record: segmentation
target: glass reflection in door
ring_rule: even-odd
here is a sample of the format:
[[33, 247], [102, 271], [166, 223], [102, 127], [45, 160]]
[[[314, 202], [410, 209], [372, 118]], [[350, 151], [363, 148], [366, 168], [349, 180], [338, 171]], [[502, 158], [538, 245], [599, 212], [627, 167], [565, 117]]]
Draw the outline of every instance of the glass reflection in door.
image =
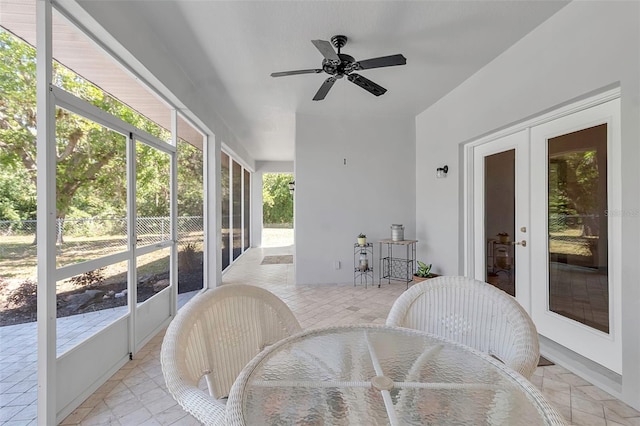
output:
[[485, 234], [487, 240], [486, 257], [486, 281], [515, 297], [515, 262], [512, 241], [515, 231], [515, 149], [513, 149], [486, 156], [484, 160], [484, 166], [485, 174], [484, 178]]
[[608, 266], [607, 185], [607, 124], [597, 126], [549, 139], [548, 145], [548, 216], [549, 280], [549, 310], [606, 333], [609, 329]]

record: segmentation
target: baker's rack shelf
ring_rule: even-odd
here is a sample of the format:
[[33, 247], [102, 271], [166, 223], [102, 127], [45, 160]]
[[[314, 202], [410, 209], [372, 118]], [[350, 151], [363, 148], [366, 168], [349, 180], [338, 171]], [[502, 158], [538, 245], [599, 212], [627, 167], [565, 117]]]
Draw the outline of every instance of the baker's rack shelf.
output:
[[[394, 280], [405, 282], [408, 288], [409, 282], [413, 281], [413, 275], [416, 265], [416, 246], [417, 240], [397, 240], [389, 239], [379, 241], [380, 247], [380, 279], [379, 288], [383, 279], [386, 279], [389, 284]], [[397, 249], [394, 255], [394, 247]]]

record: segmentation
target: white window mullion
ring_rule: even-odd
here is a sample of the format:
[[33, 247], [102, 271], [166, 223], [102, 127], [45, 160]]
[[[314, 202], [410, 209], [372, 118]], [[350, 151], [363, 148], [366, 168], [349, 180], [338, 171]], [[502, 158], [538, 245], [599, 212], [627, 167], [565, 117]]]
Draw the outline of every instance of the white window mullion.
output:
[[36, 5], [37, 113], [37, 237], [38, 244], [37, 261], [38, 289], [37, 293], [38, 377], [38, 401], [37, 410], [38, 424], [56, 424], [57, 409], [56, 404], [56, 368], [57, 364], [56, 353], [56, 291], [55, 272], [56, 212], [56, 152], [55, 129], [55, 107], [50, 88], [52, 79], [52, 9], [49, 1], [37, 1]]
[[133, 137], [133, 133], [129, 133], [127, 143], [126, 157], [127, 171], [127, 222], [128, 250], [129, 254], [128, 261], [127, 284], [128, 291], [129, 321], [129, 349], [131, 354], [134, 352], [136, 339], [135, 332], [135, 324], [137, 300], [137, 272], [136, 268], [137, 262], [137, 253], [136, 249], [137, 245], [137, 214], [136, 191], [136, 141]]
[[170, 276], [170, 289], [171, 293], [170, 312], [171, 317], [175, 316], [177, 309], [178, 287], [178, 225], [177, 221], [178, 213], [177, 209], [178, 203], [177, 197], [178, 187], [177, 175], [178, 173], [177, 152], [178, 142], [178, 118], [177, 111], [173, 109], [171, 115], [171, 136], [172, 144], [177, 150], [171, 154], [170, 171], [170, 211], [171, 243], [170, 268], [169, 266]]
[[140, 131], [138, 128], [133, 133], [136, 140], [152, 147], [160, 151], [170, 155], [176, 152], [176, 145], [168, 143], [148, 134], [148, 133]]
[[222, 274], [221, 270], [222, 258], [221, 241], [222, 231], [221, 198], [222, 191], [221, 186], [221, 152], [220, 145], [215, 136], [204, 137], [203, 145], [204, 165], [204, 217], [203, 221], [204, 229], [204, 252], [207, 260], [204, 264], [204, 287], [209, 289], [214, 288], [220, 283]]
[[233, 170], [233, 157], [230, 155], [228, 155], [229, 160], [228, 164], [229, 168], [229, 201], [228, 199], [229, 207], [229, 230], [228, 234], [229, 260], [229, 265], [231, 265], [235, 262], [234, 255], [234, 247], [233, 243], [234, 233], [234, 207], [233, 203], [234, 197], [234, 190], [233, 183], [234, 185]]
[[[246, 231], [249, 231], [249, 242], [247, 245], [247, 250], [251, 248], [251, 241], [253, 233], [251, 230], [253, 227], [253, 221], [252, 223], [253, 216], [251, 213], [251, 179], [253, 179], [253, 173], [248, 169], [244, 169], [248, 174], [249, 178], [249, 182], [244, 184], [242, 188], [246, 191], [249, 190], [249, 195], [244, 194], [246, 195], [241, 199], [245, 200], [249, 200], [249, 205], [244, 205], [244, 214], [249, 215], [248, 223]], [[244, 247], [244, 239], [242, 242], [242, 247]], [[245, 176], [245, 173], [243, 171], [242, 176]], [[244, 217], [242, 219], [244, 222]]]
[[240, 181], [241, 191], [241, 201], [240, 206], [241, 212], [240, 219], [241, 223], [240, 230], [241, 249], [241, 253], [244, 253], [245, 229], [244, 215], [245, 213], [245, 182], [244, 183], [245, 177], [245, 171], [244, 167], [241, 167], [241, 176]]
[[112, 265], [121, 262], [127, 261], [129, 258], [129, 250], [108, 255], [94, 259], [87, 260], [80, 263], [74, 263], [58, 268], [55, 273], [55, 280], [56, 282], [68, 279], [72, 277]]
[[124, 134], [133, 133], [135, 138], [164, 152], [170, 153], [175, 151], [175, 145], [171, 145], [164, 141], [136, 127], [82, 99], [56, 86], [51, 86], [51, 91], [55, 98], [56, 104], [62, 108], [86, 118], [105, 127], [109, 128], [119, 133]]

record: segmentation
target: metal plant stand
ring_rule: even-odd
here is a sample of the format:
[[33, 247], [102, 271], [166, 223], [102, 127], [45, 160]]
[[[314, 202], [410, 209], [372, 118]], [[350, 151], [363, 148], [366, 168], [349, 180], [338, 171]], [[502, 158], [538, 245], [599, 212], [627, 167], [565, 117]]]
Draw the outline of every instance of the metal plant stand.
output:
[[369, 282], [373, 285], [374, 281], [373, 248], [373, 243], [368, 243], [361, 245], [356, 243], [354, 246], [354, 285], [355, 287], [359, 279], [360, 284], [364, 284], [366, 289]]
[[[390, 239], [379, 241], [380, 247], [380, 279], [379, 288], [383, 279], [386, 279], [390, 285], [391, 279], [406, 282], [408, 289], [408, 285], [412, 280], [416, 265], [416, 246], [417, 240], [407, 240], [397, 241]], [[385, 246], [386, 250], [382, 247]]]

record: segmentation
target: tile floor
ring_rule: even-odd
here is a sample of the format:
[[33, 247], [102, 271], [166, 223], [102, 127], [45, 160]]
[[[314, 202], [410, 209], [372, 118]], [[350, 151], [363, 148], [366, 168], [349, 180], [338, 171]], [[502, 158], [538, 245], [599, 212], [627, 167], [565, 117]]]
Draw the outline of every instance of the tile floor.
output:
[[[223, 277], [223, 284], [248, 283], [266, 288], [276, 294], [288, 304], [304, 328], [346, 324], [369, 323], [383, 324], [391, 304], [405, 288], [404, 284], [383, 285], [380, 289], [375, 286], [367, 288], [345, 284], [313, 286], [295, 286], [293, 265], [259, 265], [265, 255], [282, 255], [291, 254], [291, 247], [271, 247], [251, 250], [238, 260]], [[126, 365], [60, 424], [69, 425], [198, 425], [197, 421], [181, 409], [166, 391], [160, 365], [159, 354], [163, 332], [153, 339]], [[640, 425], [640, 413], [560, 366], [538, 367], [532, 381], [567, 420], [571, 425]], [[0, 403], [0, 425], [22, 425], [35, 424], [34, 418], [27, 415], [13, 417], [3, 416], [8, 401]], [[33, 388], [23, 390], [33, 399]]]
[[[37, 356], [36, 352], [37, 340], [36, 322], [0, 327], [0, 425], [35, 425], [37, 412]], [[57, 322], [57, 353], [60, 354], [78, 343], [121, 316], [126, 312], [126, 307], [121, 307], [69, 317], [59, 318]], [[179, 294], [178, 301], [179, 307], [183, 306], [195, 293]]]

